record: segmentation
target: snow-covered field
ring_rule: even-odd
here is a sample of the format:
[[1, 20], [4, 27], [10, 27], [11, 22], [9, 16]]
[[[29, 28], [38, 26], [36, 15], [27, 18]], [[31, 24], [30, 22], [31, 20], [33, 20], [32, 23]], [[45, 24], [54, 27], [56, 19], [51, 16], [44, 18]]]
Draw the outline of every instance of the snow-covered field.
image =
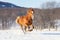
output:
[[58, 31], [42, 31], [36, 30], [38, 31], [34, 30], [32, 32], [28, 32], [25, 34], [20, 30], [19, 29], [17, 30], [13, 29], [15, 30], [0, 30], [0, 40], [60, 40], [60, 32]]
[[[18, 24], [17, 27], [14, 23], [14, 27], [13, 25], [9, 30], [0, 30], [0, 40], [60, 40], [60, 29], [59, 27], [57, 31], [56, 32], [53, 28], [53, 31], [52, 28], [50, 32], [48, 29], [41, 30], [43, 31], [37, 30], [34, 29], [32, 32], [28, 32], [25, 34], [23, 33]], [[60, 24], [59, 23], [59, 25], [60, 25]]]

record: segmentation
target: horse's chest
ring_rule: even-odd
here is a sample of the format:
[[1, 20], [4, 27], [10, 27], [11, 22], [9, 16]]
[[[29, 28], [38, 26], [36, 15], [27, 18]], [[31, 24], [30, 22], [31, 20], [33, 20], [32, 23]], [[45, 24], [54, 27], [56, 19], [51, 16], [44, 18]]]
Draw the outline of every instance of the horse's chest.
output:
[[32, 24], [32, 19], [27, 20], [27, 23], [25, 24], [30, 25]]

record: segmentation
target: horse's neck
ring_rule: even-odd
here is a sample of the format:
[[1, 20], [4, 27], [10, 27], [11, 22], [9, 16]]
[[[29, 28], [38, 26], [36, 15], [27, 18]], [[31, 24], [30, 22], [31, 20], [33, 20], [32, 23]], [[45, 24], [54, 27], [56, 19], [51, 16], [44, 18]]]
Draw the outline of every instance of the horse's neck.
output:
[[26, 16], [29, 17], [33, 16], [32, 15], [28, 13]]
[[26, 16], [29, 18], [32, 18], [33, 20], [33, 15], [28, 13]]

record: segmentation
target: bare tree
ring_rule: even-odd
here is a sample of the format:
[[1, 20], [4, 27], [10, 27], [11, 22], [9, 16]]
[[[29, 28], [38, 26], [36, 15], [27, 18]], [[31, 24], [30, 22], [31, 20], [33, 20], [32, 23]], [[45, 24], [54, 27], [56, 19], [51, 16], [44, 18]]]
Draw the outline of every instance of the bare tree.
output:
[[[56, 23], [54, 22], [54, 17], [52, 16], [55, 12], [53, 9], [57, 7], [57, 3], [54, 1], [54, 2], [47, 2], [42, 4], [42, 9], [45, 10], [45, 12], [43, 11], [45, 14], [44, 17], [46, 17], [43, 19], [45, 21], [45, 25], [47, 25], [48, 24], [48, 27], [50, 31], [50, 28], [54, 28], [54, 24]], [[52, 17], [52, 18], [51, 17]], [[52, 19], [53, 18], [53, 19]], [[46, 20], [45, 20], [46, 19]]]

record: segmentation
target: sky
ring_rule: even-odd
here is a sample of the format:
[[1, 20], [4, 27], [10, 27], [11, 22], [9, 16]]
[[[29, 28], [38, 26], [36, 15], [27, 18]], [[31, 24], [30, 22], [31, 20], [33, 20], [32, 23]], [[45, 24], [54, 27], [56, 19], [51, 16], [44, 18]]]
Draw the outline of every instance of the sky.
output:
[[25, 7], [29, 7], [36, 8], [40, 8], [42, 3], [49, 2], [53, 1], [60, 2], [60, 0], [0, 0], [0, 1], [12, 3], [18, 6]]

